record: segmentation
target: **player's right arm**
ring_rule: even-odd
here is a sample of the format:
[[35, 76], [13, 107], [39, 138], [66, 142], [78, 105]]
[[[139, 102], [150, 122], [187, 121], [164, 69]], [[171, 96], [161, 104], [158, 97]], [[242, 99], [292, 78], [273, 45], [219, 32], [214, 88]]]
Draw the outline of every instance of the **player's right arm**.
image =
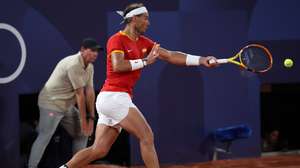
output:
[[[202, 65], [206, 67], [214, 67], [217, 65], [216, 58], [212, 56], [202, 56], [190, 55], [182, 52], [176, 51], [171, 51], [164, 48], [161, 48], [157, 51], [159, 51], [159, 57], [160, 59], [176, 65], [191, 66], [197, 66]], [[213, 60], [215, 62], [210, 64], [209, 64], [209, 60]]]

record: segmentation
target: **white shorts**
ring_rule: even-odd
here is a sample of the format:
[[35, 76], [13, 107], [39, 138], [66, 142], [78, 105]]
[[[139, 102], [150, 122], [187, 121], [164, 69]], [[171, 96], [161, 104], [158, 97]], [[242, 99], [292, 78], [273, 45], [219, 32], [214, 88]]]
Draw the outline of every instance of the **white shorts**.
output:
[[124, 92], [115, 92], [103, 91], [105, 92], [100, 92], [97, 97], [96, 103], [96, 107], [98, 115], [99, 115], [98, 124], [102, 124], [114, 127], [120, 130], [120, 126], [118, 126], [118, 123], [124, 119], [128, 114], [129, 109], [130, 107], [137, 108], [133, 103], [128, 93]]

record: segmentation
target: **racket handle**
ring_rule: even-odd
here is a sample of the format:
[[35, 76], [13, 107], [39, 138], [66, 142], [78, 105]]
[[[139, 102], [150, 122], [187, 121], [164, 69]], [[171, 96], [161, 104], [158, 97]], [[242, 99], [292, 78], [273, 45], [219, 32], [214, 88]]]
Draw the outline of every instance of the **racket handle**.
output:
[[[221, 64], [226, 63], [228, 63], [228, 59], [217, 59], [217, 63]], [[215, 63], [215, 61], [213, 60], [209, 60], [209, 64]]]

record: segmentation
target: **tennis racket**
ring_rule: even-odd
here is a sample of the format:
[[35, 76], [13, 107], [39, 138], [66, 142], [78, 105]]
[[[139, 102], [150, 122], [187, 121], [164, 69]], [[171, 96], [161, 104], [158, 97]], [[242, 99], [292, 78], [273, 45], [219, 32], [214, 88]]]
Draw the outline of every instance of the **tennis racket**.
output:
[[[241, 49], [236, 55], [230, 58], [224, 59], [217, 59], [217, 63], [222, 64], [227, 63], [231, 63], [237, 65], [242, 68], [256, 73], [262, 73], [267, 71], [271, 69], [273, 63], [273, 59], [271, 54], [269, 50], [265, 47], [261, 45], [257, 44], [250, 44]], [[211, 64], [216, 62], [213, 60], [209, 60], [210, 65]]]

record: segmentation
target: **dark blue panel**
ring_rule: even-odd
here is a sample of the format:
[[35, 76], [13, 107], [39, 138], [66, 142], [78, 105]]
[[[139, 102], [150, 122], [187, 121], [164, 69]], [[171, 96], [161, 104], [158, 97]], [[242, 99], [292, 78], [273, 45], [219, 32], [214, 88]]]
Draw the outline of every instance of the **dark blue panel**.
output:
[[[148, 67], [143, 71], [143, 75], [136, 87], [134, 101], [142, 111], [152, 127], [156, 138], [157, 149], [162, 163], [178, 163], [202, 161], [208, 160], [212, 147], [212, 140], [208, 137], [215, 128], [245, 123], [253, 129], [253, 136], [234, 145], [232, 158], [255, 156], [259, 156], [260, 149], [259, 88], [261, 83], [280, 83], [299, 82], [299, 36], [299, 0], [286, 1], [252, 0], [245, 2], [234, 0], [174, 0], [162, 1], [153, 1], [140, 1], [146, 4], [150, 12], [150, 18], [151, 26], [146, 34], [167, 49], [178, 50], [192, 54], [207, 55], [214, 55], [221, 58], [232, 56], [242, 47], [250, 42], [254, 42], [266, 45], [274, 55], [274, 65], [271, 71], [262, 75], [255, 75], [251, 73], [242, 71], [233, 65], [223, 65], [215, 69], [179, 67], [167, 64], [161, 61]], [[0, 23], [7, 23], [13, 26], [20, 32], [24, 39], [27, 47], [27, 60], [23, 71], [17, 79], [7, 84], [0, 84], [1, 126], [1, 140], [0, 155], [2, 166], [13, 168], [18, 167], [19, 161], [18, 131], [19, 123], [18, 94], [38, 92], [48, 78], [55, 65], [60, 59], [77, 51], [82, 38], [89, 36], [95, 37], [104, 47], [109, 36], [122, 28], [119, 24], [121, 18], [112, 11], [123, 9], [130, 1], [117, 0], [107, 1], [92, 0], [87, 3], [54, 0], [42, 1], [28, 0], [24, 1], [14, 0], [1, 0], [0, 5]], [[20, 59], [20, 46], [12, 34], [4, 30], [0, 30], [1, 53], [0, 58], [0, 77], [6, 76], [15, 70]], [[95, 86], [98, 91], [105, 79], [105, 53], [101, 53], [95, 65]], [[138, 143], [132, 140], [132, 163], [141, 163]], [[292, 58], [295, 64], [293, 68], [289, 69], [284, 68], [282, 62], [287, 57]]]
[[296, 0], [283, 1], [263, 0], [258, 0], [252, 14], [251, 19], [249, 30], [249, 39], [252, 40], [258, 41], [258, 40], [262, 41], [271, 40], [294, 40], [300, 38], [300, 34], [299, 29], [300, 29], [299, 18], [300, 13], [299, 9], [300, 1]]

